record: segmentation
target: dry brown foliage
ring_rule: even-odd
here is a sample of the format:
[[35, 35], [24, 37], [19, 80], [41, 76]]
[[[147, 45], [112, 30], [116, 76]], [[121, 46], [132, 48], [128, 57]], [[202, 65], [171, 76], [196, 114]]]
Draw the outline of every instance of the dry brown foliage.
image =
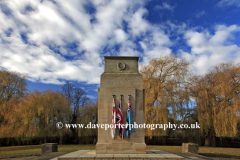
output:
[[[156, 124], [161, 124], [168, 123], [171, 117], [176, 123], [178, 116], [183, 117], [186, 111], [185, 109], [188, 105], [189, 98], [188, 93], [186, 86], [187, 82], [186, 80], [189, 73], [190, 68], [189, 67], [189, 63], [185, 60], [181, 58], [176, 57], [173, 55], [168, 55], [158, 58], [154, 58], [150, 60], [148, 64], [147, 64], [141, 68], [141, 73], [143, 76], [143, 83], [145, 91], [145, 123]], [[158, 135], [165, 135], [168, 133], [162, 129], [158, 129], [154, 131], [149, 130], [151, 129], [146, 129], [145, 133], [149, 136]]]
[[41, 93], [37, 91], [27, 94], [25, 98], [16, 104], [11, 107], [11, 109], [6, 112], [4, 116], [6, 123], [1, 126], [0, 137], [32, 137], [34, 136], [45, 137], [45, 139], [49, 136], [61, 136], [61, 131], [56, 128], [56, 123], [61, 121], [64, 122], [71, 112], [67, 104], [67, 100], [60, 92], [56, 92], [49, 90]]
[[214, 144], [214, 136], [221, 137], [232, 137], [236, 136], [237, 132], [237, 123], [239, 122], [240, 112], [240, 66], [239, 64], [235, 65], [232, 61], [228, 63], [223, 63], [217, 66], [216, 66], [205, 75], [203, 76], [195, 76], [190, 79], [192, 83], [191, 88], [192, 95], [196, 100], [198, 116], [198, 119], [201, 125], [201, 129], [202, 133], [206, 138], [211, 140], [207, 143]]

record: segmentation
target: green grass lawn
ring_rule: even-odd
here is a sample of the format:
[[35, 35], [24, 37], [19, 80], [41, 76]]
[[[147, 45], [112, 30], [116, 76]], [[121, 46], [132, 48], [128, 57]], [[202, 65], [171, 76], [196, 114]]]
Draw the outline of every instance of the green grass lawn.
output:
[[182, 147], [181, 149], [182, 146], [168, 146], [154, 145], [148, 145], [147, 148], [147, 150], [160, 150], [168, 152], [181, 152], [182, 151]]
[[[240, 156], [240, 148], [229, 148], [213, 147], [207, 147], [201, 146], [203, 147], [199, 147], [199, 149], [198, 153], [204, 155], [208, 156], [209, 155], [211, 154], [228, 155]], [[182, 146], [164, 146], [152, 145], [148, 145], [147, 148], [147, 150], [160, 150], [168, 152], [182, 152]]]
[[[26, 145], [24, 146], [14, 146], [4, 147], [0, 147], [0, 156], [12, 155], [27, 154], [41, 154], [41, 145]], [[240, 149], [238, 148], [228, 148], [210, 147], [199, 147], [199, 154], [207, 155], [214, 154], [220, 154], [229, 155], [240, 156]], [[79, 150], [90, 150], [95, 149], [95, 145], [58, 145], [58, 151], [61, 152], [71, 152]], [[182, 146], [164, 146], [152, 145], [148, 145], [147, 148], [147, 150], [160, 150], [168, 152], [181, 152], [182, 150]]]
[[206, 155], [207, 156], [209, 154], [224, 154], [229, 155], [240, 156], [240, 148], [229, 148], [213, 147], [199, 147], [199, 151], [200, 155], [201, 153]]
[[[7, 155], [25, 154], [41, 154], [41, 145], [26, 145], [22, 146], [16, 146], [0, 147], [0, 156]], [[95, 149], [95, 145], [58, 145], [58, 151], [61, 152], [71, 152], [79, 150], [86, 150]]]

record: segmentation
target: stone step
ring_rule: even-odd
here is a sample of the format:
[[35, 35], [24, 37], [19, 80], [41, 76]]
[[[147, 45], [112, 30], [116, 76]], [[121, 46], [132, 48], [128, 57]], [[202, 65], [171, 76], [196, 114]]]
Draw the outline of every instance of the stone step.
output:
[[57, 160], [171, 160], [182, 160], [186, 158], [177, 155], [162, 151], [160, 150], [148, 151], [146, 152], [150, 154], [96, 154], [96, 151], [95, 150], [84, 152], [83, 151], [79, 151], [71, 153], [58, 157], [57, 156]]

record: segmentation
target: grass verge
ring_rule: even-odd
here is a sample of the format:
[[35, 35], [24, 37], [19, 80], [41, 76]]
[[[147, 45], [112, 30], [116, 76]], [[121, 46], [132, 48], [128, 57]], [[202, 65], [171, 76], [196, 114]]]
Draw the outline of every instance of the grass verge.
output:
[[[213, 147], [208, 147], [202, 146], [198, 148], [200, 149], [199, 150], [198, 152], [201, 156], [202, 155], [209, 157], [219, 157], [228, 158], [232, 156], [235, 157], [239, 157], [240, 159], [240, 148], [231, 148]], [[182, 151], [182, 146], [164, 146], [152, 145], [148, 145], [147, 148], [147, 150], [160, 150], [168, 152], [177, 152], [181, 153]]]
[[[16, 146], [0, 147], [0, 156], [11, 155], [28, 154], [41, 154], [41, 145], [27, 145], [23, 146]], [[90, 150], [95, 149], [95, 145], [90, 145], [91, 144], [87, 145], [58, 145], [58, 151], [61, 152], [71, 152], [79, 150]]]

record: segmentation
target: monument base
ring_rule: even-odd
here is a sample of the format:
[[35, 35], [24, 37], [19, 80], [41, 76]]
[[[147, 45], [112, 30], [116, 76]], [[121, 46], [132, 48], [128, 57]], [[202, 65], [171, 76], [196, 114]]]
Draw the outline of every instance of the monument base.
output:
[[96, 154], [146, 154], [146, 144], [144, 143], [135, 143], [131, 144], [130, 142], [116, 142], [112, 143], [97, 143], [96, 146]]
[[81, 150], [74, 152], [73, 152], [56, 158], [59, 160], [171, 160], [185, 160], [185, 158], [177, 155], [166, 152], [159, 150], [155, 150], [147, 151], [146, 154], [96, 154], [96, 151], [94, 150]]

